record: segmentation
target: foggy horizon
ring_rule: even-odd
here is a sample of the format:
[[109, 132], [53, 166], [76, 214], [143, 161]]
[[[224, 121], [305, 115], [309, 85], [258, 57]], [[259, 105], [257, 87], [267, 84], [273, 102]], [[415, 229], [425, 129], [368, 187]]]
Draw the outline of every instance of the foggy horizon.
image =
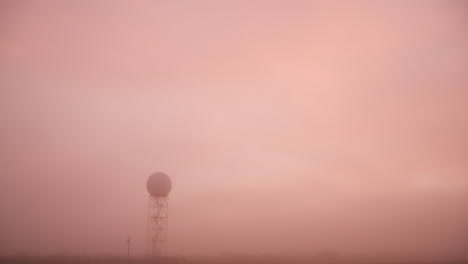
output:
[[398, 256], [425, 259], [468, 259], [468, 10], [464, 1], [205, 1], [40, 1], [3, 1], [0, 5], [0, 119], [2, 125], [0, 159], [0, 256], [19, 254], [126, 255], [126, 236], [132, 236], [132, 256], [145, 255], [148, 194], [145, 185], [149, 175], [160, 170], [171, 177], [173, 187], [169, 197], [168, 253], [173, 256], [210, 256], [224, 254], [308, 256], [330, 249], [343, 255]]

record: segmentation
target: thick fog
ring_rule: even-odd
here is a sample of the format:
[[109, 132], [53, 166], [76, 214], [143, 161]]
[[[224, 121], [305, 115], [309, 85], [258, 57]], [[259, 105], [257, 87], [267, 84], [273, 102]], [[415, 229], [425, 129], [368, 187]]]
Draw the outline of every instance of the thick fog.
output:
[[0, 254], [126, 254], [126, 236], [132, 236], [132, 252], [136, 255], [144, 254], [148, 195], [145, 186], [146, 178], [155, 171], [163, 171], [172, 177], [173, 189], [170, 195], [169, 250], [170, 255], [215, 255], [227, 253], [244, 254], [307, 255], [328, 249], [345, 254], [392, 254], [425, 258], [467, 257], [468, 229], [468, 6], [462, 1], [214, 1], [3, 1], [0, 5]]

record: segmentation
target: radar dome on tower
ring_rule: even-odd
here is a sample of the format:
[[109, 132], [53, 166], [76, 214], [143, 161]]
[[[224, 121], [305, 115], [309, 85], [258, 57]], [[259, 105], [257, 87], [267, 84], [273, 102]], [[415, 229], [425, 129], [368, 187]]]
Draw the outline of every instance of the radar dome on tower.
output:
[[151, 196], [160, 197], [164, 197], [168, 195], [171, 190], [172, 186], [172, 184], [171, 180], [167, 174], [160, 172], [156, 172], [149, 176], [146, 185], [148, 191]]

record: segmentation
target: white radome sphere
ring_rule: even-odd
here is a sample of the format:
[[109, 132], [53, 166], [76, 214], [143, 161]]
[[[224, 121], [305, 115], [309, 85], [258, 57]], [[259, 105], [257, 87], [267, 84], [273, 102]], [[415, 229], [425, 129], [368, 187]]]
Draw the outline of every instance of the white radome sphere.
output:
[[172, 186], [172, 184], [171, 180], [167, 174], [160, 172], [156, 172], [149, 176], [146, 185], [148, 191], [151, 196], [162, 197], [164, 197], [168, 195], [171, 190]]

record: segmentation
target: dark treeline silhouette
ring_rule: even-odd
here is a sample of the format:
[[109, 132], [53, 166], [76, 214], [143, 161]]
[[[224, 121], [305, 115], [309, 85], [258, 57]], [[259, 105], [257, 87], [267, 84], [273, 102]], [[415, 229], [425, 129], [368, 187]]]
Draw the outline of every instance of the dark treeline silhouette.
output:
[[334, 254], [332, 258], [329, 251], [324, 253], [309, 257], [263, 256], [256, 256], [236, 255], [232, 254], [213, 257], [168, 257], [149, 260], [144, 258], [132, 258], [129, 263], [127, 257], [105, 256], [0, 256], [0, 263], [17, 264], [128, 264], [126, 263], [135, 264], [155, 263], [160, 264], [305, 264], [309, 263], [314, 264], [457, 264], [468, 263], [466, 260], [438, 261], [407, 261], [385, 260], [373, 260], [369, 258], [353, 259], [347, 259], [339, 258]]

